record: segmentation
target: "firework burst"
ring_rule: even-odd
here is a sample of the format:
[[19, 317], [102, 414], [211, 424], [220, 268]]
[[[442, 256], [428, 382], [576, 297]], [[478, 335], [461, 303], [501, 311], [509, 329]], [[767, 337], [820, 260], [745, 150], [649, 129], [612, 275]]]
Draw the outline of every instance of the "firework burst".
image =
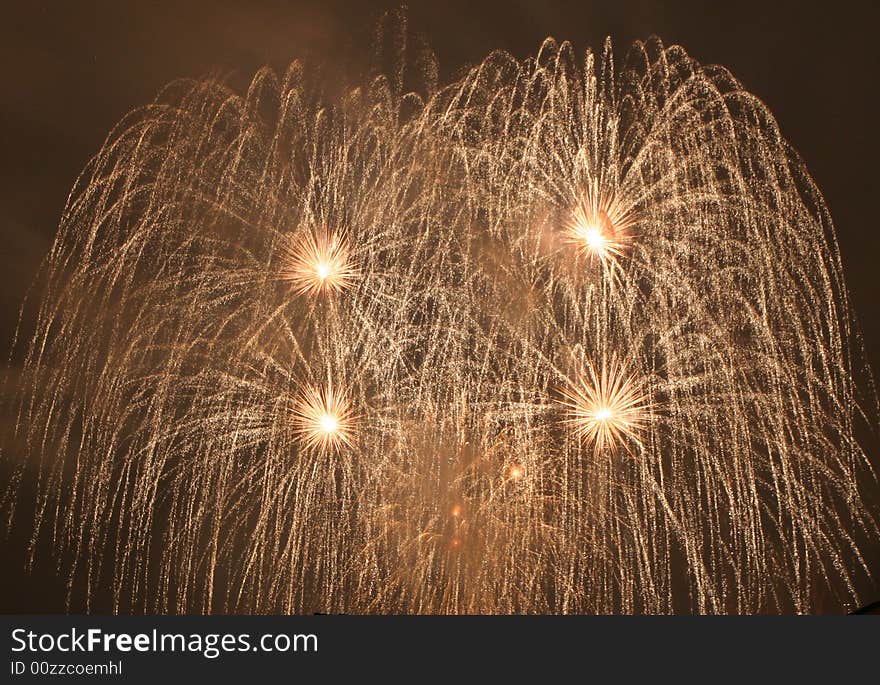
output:
[[573, 210], [564, 230], [565, 241], [576, 247], [579, 252], [608, 266], [617, 266], [618, 260], [624, 256], [631, 245], [633, 238], [632, 229], [636, 222], [636, 211], [629, 208], [613, 193], [600, 193], [598, 181], [588, 184], [581, 200]]
[[640, 388], [636, 376], [625, 372], [625, 367], [613, 358], [609, 363], [601, 365], [598, 370], [590, 361], [585, 364], [586, 371], [578, 375], [577, 380], [562, 390], [562, 403], [567, 413], [566, 423], [579, 438], [589, 443], [597, 455], [607, 449], [615, 452], [625, 448], [628, 442], [638, 443], [642, 432], [652, 419], [652, 411], [647, 396]]
[[325, 231], [316, 233], [308, 232], [302, 237], [288, 240], [282, 247], [282, 256], [281, 279], [291, 283], [298, 294], [318, 295], [324, 293], [340, 293], [352, 285], [359, 272], [357, 265], [352, 261], [346, 239], [334, 233]]
[[[875, 469], [860, 439], [880, 410], [852, 379], [859, 347], [828, 210], [801, 160], [787, 148], [769, 111], [724, 69], [702, 67], [678, 46], [638, 42], [621, 68], [610, 50], [577, 56], [570, 46], [549, 40], [525, 62], [496, 53], [446, 87], [406, 95], [382, 77], [326, 103], [301, 63], [279, 76], [261, 70], [243, 98], [213, 81], [179, 83], [116, 129], [72, 192], [44, 273], [47, 287], [34, 337], [25, 344], [16, 444], [28, 447], [1, 502], [16, 504], [31, 473], [37, 493], [34, 540], [46, 535], [68, 564], [71, 609], [150, 612], [535, 613], [811, 611], [818, 606], [853, 604], [871, 581], [864, 549], [880, 535], [866, 492], [876, 491]], [[639, 459], [597, 458], [629, 451]]]
[[344, 392], [334, 390], [332, 384], [328, 383], [324, 388], [307, 386], [301, 393], [296, 404], [296, 429], [306, 447], [334, 453], [343, 447], [351, 447], [353, 443], [355, 418], [351, 404]]

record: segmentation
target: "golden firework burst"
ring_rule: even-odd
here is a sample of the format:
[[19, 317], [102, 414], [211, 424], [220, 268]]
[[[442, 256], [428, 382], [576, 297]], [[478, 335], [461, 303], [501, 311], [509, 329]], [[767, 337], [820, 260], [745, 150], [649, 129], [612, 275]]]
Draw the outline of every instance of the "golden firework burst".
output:
[[343, 291], [351, 286], [359, 272], [358, 266], [352, 259], [347, 242], [343, 236], [326, 231], [315, 233], [309, 232], [304, 235], [286, 242], [282, 248], [282, 257], [281, 278], [292, 283], [297, 294], [318, 295], [324, 293], [335, 293]]
[[601, 193], [595, 181], [587, 187], [581, 200], [573, 210], [564, 231], [565, 240], [575, 245], [581, 253], [613, 266], [625, 253], [632, 243], [632, 228], [636, 222], [635, 212], [623, 203], [615, 193]]
[[308, 386], [303, 389], [297, 401], [295, 409], [296, 419], [296, 430], [306, 447], [329, 452], [336, 451], [345, 446], [351, 447], [354, 434], [355, 416], [350, 402], [344, 392], [335, 391], [329, 382], [326, 387], [320, 388], [313, 386]]
[[585, 371], [578, 374], [576, 381], [562, 390], [563, 399], [561, 403], [567, 410], [566, 424], [570, 425], [579, 438], [592, 444], [595, 452], [599, 453], [607, 448], [615, 452], [626, 444], [627, 440], [639, 441], [640, 434], [652, 417], [652, 408], [635, 375], [627, 374], [625, 368], [615, 358], [608, 363], [604, 363], [599, 370], [590, 362], [585, 363]]

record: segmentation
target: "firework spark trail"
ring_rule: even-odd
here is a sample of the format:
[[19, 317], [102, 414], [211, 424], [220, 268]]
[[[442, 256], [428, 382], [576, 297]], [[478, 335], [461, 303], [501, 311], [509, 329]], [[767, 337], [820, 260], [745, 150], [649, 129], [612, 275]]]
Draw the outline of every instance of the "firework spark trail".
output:
[[48, 535], [71, 557], [71, 601], [87, 603], [109, 581], [116, 611], [542, 612], [809, 611], [818, 589], [850, 604], [868, 571], [859, 543], [879, 534], [857, 484], [874, 473], [855, 436], [861, 415], [876, 416], [876, 399], [859, 408], [852, 376], [854, 340], [833, 229], [821, 196], [766, 109], [723, 69], [700, 67], [681, 48], [637, 43], [615, 73], [610, 46], [578, 63], [569, 45], [547, 41], [536, 58], [522, 63], [497, 52], [453, 84], [420, 101], [379, 78], [327, 107], [297, 63], [280, 79], [263, 70], [242, 98], [213, 82], [180, 82], [121, 123], [75, 187], [46, 267], [50, 283], [29, 349], [18, 424], [39, 477], [35, 541]]

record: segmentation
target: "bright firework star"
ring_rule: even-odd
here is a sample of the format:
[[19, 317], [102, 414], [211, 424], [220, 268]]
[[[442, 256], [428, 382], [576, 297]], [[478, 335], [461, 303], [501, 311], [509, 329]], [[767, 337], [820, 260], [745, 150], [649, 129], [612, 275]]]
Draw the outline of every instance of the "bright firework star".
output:
[[281, 271], [282, 279], [290, 281], [298, 294], [318, 295], [324, 293], [335, 293], [343, 291], [352, 285], [359, 271], [356, 264], [352, 261], [347, 243], [344, 238], [332, 233], [326, 232], [315, 234], [309, 232], [304, 236], [290, 242], [283, 246], [283, 263]]
[[575, 245], [580, 252], [607, 264], [614, 265], [617, 259], [623, 256], [630, 245], [632, 240], [631, 229], [635, 222], [633, 211], [625, 207], [614, 194], [599, 193], [598, 184], [594, 182], [586, 191], [581, 201], [572, 212], [564, 233], [566, 241]]
[[577, 380], [562, 391], [563, 397], [562, 403], [568, 413], [565, 421], [579, 438], [592, 444], [595, 453], [599, 453], [607, 448], [614, 452], [623, 447], [627, 439], [638, 442], [642, 430], [651, 419], [651, 406], [646, 395], [641, 391], [635, 376], [626, 374], [622, 365], [614, 360], [597, 370], [592, 363], [586, 363], [586, 371], [578, 375]]
[[344, 392], [335, 391], [329, 383], [325, 388], [307, 387], [303, 390], [296, 404], [296, 430], [307, 447], [327, 452], [337, 451], [344, 446], [352, 446], [354, 423], [353, 409]]

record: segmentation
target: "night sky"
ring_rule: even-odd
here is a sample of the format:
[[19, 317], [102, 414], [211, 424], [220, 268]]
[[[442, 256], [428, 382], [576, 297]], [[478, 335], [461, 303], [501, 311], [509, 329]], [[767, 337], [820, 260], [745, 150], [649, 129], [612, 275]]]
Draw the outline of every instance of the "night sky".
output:
[[[21, 3], [4, 11], [0, 39], [4, 77], [0, 109], [2, 234], [0, 254], [0, 340], [8, 351], [21, 302], [51, 242], [73, 181], [123, 114], [152, 100], [162, 86], [177, 78], [219, 73], [240, 91], [256, 69], [265, 64], [282, 70], [294, 57], [340, 69], [356, 80], [374, 41], [376, 20], [397, 3], [188, 1], [129, 2]], [[496, 48], [524, 57], [534, 53], [547, 35], [572, 41], [578, 50], [599, 46], [610, 34], [620, 55], [629, 42], [656, 34], [668, 44], [679, 43], [701, 62], [723, 64], [767, 104], [823, 191], [836, 225], [846, 277], [871, 366], [880, 371], [880, 330], [875, 303], [880, 290], [880, 237], [876, 228], [877, 160], [880, 156], [877, 30], [880, 8], [874, 3], [616, 1], [612, 2], [489, 2], [449, 0], [409, 5], [409, 28], [436, 51], [445, 81]], [[6, 544], [0, 611], [59, 610], [64, 580], [52, 578], [51, 562], [30, 580], [20, 572], [27, 531], [16, 531]], [[875, 575], [880, 554], [874, 546]]]

